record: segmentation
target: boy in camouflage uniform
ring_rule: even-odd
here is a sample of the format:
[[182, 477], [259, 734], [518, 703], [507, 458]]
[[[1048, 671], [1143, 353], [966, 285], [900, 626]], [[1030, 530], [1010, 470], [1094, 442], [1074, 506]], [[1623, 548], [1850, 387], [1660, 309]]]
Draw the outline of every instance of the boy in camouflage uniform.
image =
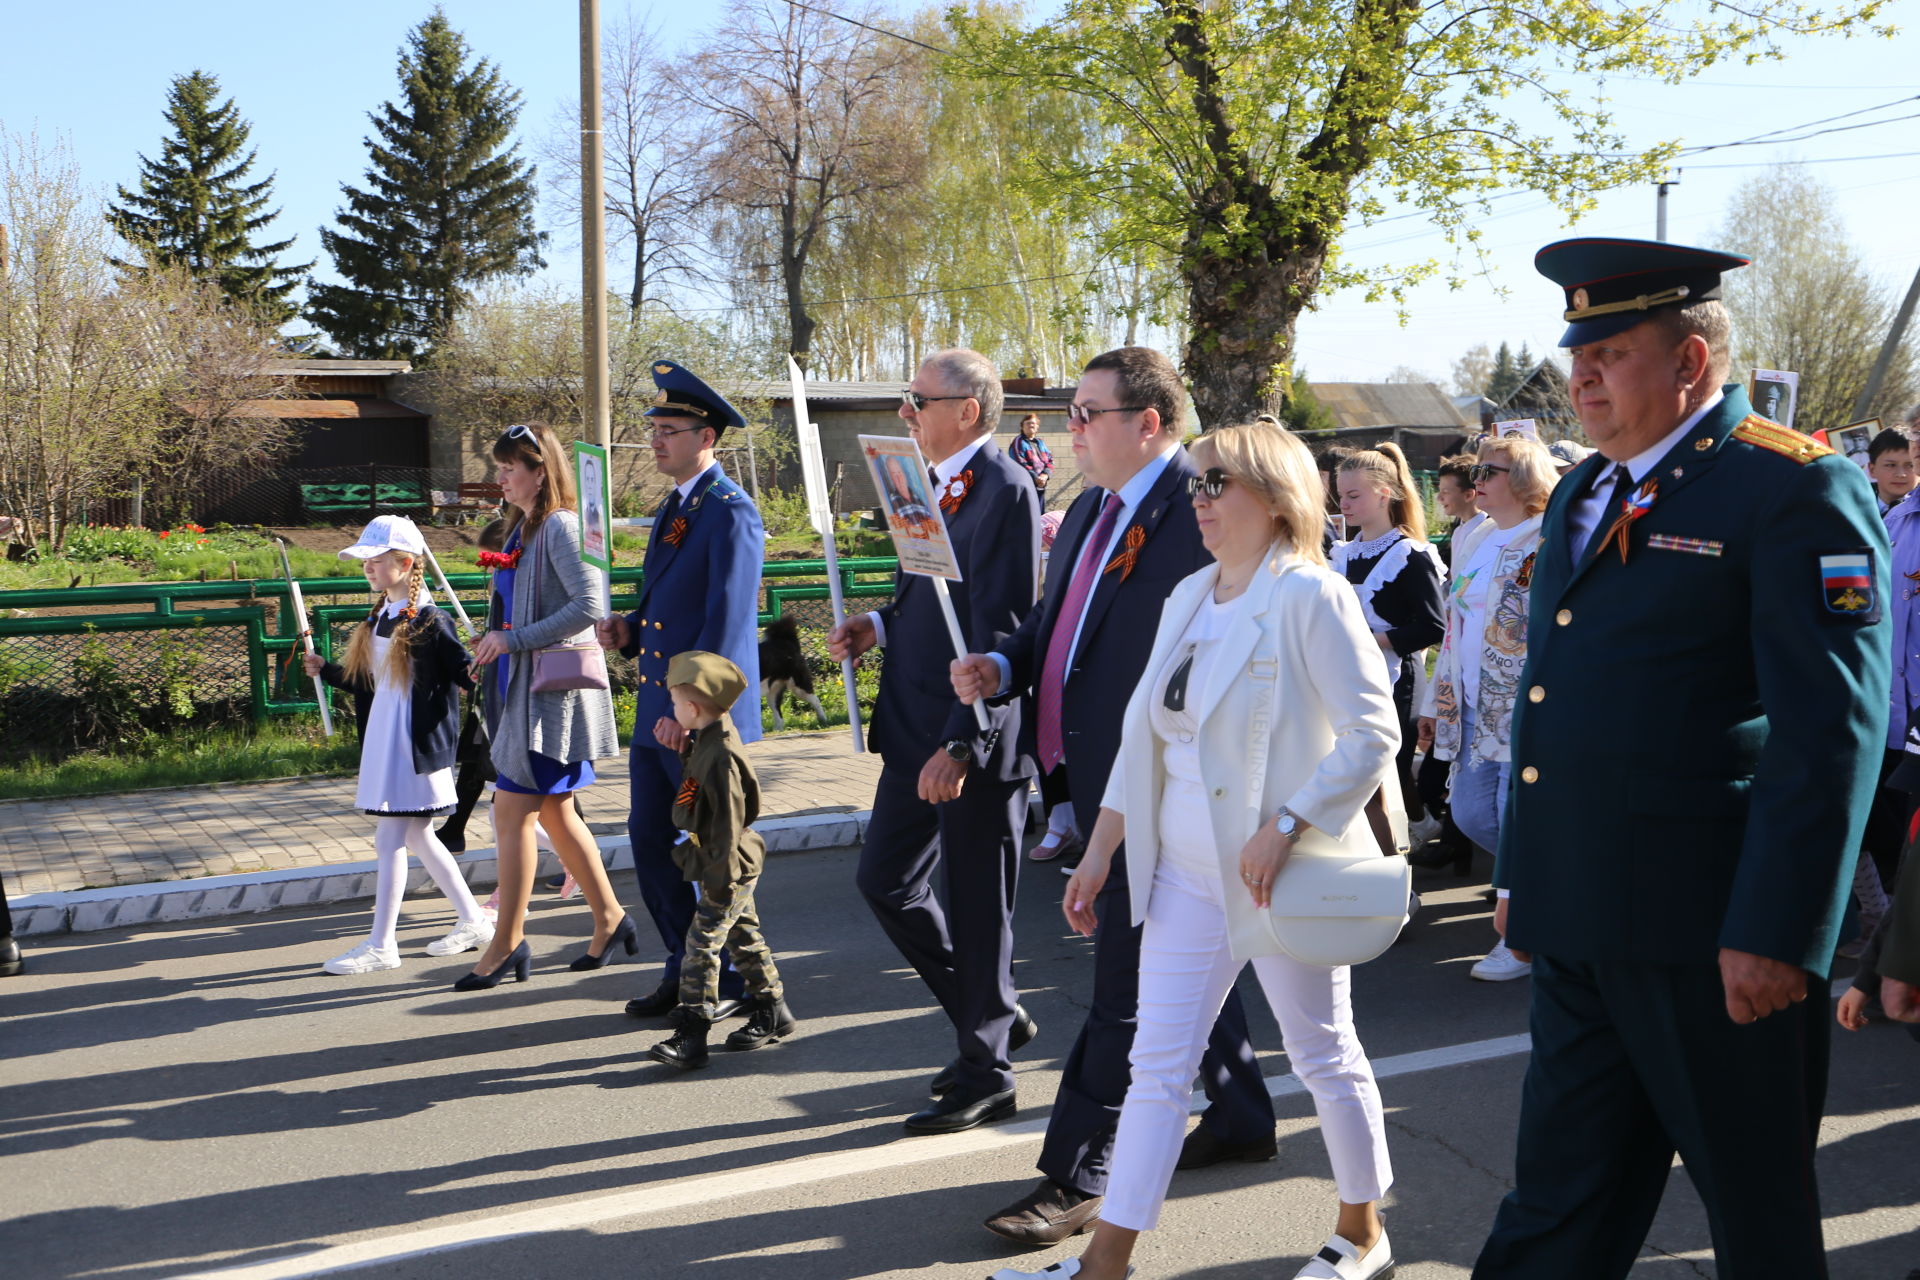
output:
[[653, 1059], [687, 1070], [708, 1064], [707, 1036], [713, 1024], [722, 947], [726, 947], [745, 982], [750, 1015], [747, 1025], [728, 1036], [724, 1046], [732, 1050], [753, 1050], [791, 1035], [797, 1024], [785, 1003], [776, 966], [759, 927], [753, 893], [764, 862], [765, 842], [751, 827], [759, 812], [759, 787], [754, 769], [741, 749], [733, 722], [725, 711], [743, 695], [748, 684], [738, 666], [719, 654], [690, 650], [672, 657], [666, 678], [676, 720], [691, 733], [683, 754], [683, 779], [675, 800], [672, 820], [685, 834], [671, 854], [686, 880], [699, 883], [699, 901], [687, 936], [672, 1037], [649, 1049]]

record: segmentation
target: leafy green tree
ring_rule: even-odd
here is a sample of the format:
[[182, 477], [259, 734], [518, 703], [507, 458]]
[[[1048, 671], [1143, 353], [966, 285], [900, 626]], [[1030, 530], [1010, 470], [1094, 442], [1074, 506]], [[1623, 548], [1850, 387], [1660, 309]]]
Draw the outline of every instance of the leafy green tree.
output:
[[371, 160], [366, 189], [342, 186], [349, 208], [336, 214], [341, 231], [323, 229], [320, 237], [346, 284], [314, 284], [308, 315], [349, 353], [365, 358], [401, 358], [420, 354], [451, 326], [474, 286], [497, 277], [526, 275], [546, 265], [538, 253], [545, 237], [534, 227], [535, 167], [521, 158], [512, 137], [522, 99], [487, 59], [469, 65], [467, 43], [438, 9], [408, 35], [399, 57], [400, 97], [370, 116], [376, 136], [366, 140]]
[[1395, 198], [1470, 250], [1479, 240], [1474, 218], [1495, 191], [1536, 190], [1569, 216], [1588, 208], [1594, 190], [1654, 179], [1675, 151], [1671, 144], [1635, 151], [1607, 112], [1605, 77], [1623, 74], [1679, 82], [1720, 61], [1778, 58], [1777, 33], [1816, 34], [1854, 29], [1874, 19], [1885, 0], [1840, 0], [1830, 12], [1792, 0], [1688, 7], [1684, 19], [1660, 22], [1624, 0], [1545, 0], [1529, 6], [1412, 0], [1065, 0], [1052, 17], [1024, 30], [984, 18], [959, 19], [961, 65], [971, 75], [1060, 89], [1090, 100], [1120, 141], [1090, 161], [1041, 162], [1026, 189], [1036, 198], [1107, 200], [1116, 212], [1100, 243], [1109, 252], [1149, 243], [1177, 259], [1186, 297], [1186, 368], [1202, 421], [1225, 421], [1280, 407], [1293, 357], [1296, 320], [1326, 288], [1364, 287], [1370, 297], [1396, 295], [1440, 270], [1433, 261], [1365, 270], [1336, 255], [1347, 222], [1377, 218]]
[[240, 116], [231, 98], [219, 102], [220, 85], [213, 75], [197, 70], [172, 80], [164, 116], [171, 129], [157, 160], [142, 156], [138, 190], [118, 187], [118, 203], [108, 209], [109, 222], [144, 258], [142, 266], [114, 259], [114, 265], [135, 272], [157, 265], [184, 267], [197, 280], [216, 285], [227, 296], [255, 307], [265, 321], [276, 326], [292, 318], [298, 310], [288, 297], [313, 263], [281, 268], [272, 259], [292, 246], [293, 240], [256, 245], [252, 238], [278, 217], [278, 210], [269, 210], [273, 176], [248, 183], [257, 153], [248, 148], [251, 125]]

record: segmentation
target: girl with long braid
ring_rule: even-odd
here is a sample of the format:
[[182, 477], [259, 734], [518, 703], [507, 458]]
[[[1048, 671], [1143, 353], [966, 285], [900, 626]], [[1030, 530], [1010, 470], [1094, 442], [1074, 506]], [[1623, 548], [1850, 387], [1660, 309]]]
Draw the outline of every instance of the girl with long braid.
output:
[[352, 693], [362, 747], [356, 806], [379, 819], [375, 834], [378, 868], [373, 926], [366, 940], [322, 965], [326, 973], [361, 974], [400, 967], [395, 932], [412, 852], [455, 908], [459, 921], [450, 933], [426, 947], [430, 955], [451, 955], [487, 945], [494, 931], [432, 827], [432, 819], [456, 807], [453, 763], [460, 730], [459, 688], [473, 689], [468, 657], [448, 616], [434, 606], [423, 582], [425, 542], [418, 528], [404, 516], [382, 515], [373, 520], [339, 558], [360, 560], [376, 601], [367, 619], [354, 630], [343, 663], [331, 663], [314, 654], [305, 659], [307, 673]]

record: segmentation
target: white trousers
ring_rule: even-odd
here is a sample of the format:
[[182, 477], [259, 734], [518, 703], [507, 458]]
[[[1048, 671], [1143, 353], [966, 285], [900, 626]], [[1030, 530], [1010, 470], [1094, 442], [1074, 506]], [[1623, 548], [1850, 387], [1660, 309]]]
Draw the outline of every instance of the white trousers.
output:
[[[1213, 1024], [1241, 966], [1229, 953], [1221, 881], [1164, 864], [1156, 869], [1141, 945], [1137, 1026], [1130, 1057], [1132, 1077], [1119, 1119], [1109, 1186], [1100, 1217], [1124, 1229], [1149, 1230], [1155, 1227], [1187, 1129], [1191, 1088]], [[1251, 961], [1277, 1022], [1293, 1069], [1312, 1095], [1341, 1202], [1359, 1204], [1380, 1199], [1392, 1182], [1379, 1088], [1351, 1017], [1349, 969], [1308, 966], [1280, 954]]]

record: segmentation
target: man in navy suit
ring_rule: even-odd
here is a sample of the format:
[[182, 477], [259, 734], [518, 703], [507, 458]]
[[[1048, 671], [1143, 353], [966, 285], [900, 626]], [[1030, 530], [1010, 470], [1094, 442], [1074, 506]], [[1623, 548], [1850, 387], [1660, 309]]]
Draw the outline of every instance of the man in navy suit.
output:
[[[1012, 1114], [1015, 1104], [1009, 1054], [1031, 1038], [1034, 1025], [1018, 1007], [1011, 971], [1013, 897], [1032, 766], [1023, 742], [1018, 702], [992, 709], [986, 735], [949, 688], [948, 667], [954, 648], [931, 582], [900, 574], [892, 603], [880, 612], [849, 619], [828, 638], [835, 660], [884, 643], [888, 652], [870, 728], [870, 743], [883, 762], [856, 883], [890, 938], [925, 981], [954, 1026], [960, 1056], [933, 1080], [934, 1104], [905, 1121], [913, 1132], [951, 1133]], [[967, 647], [993, 648], [1016, 630], [1034, 607], [1038, 571], [1039, 505], [1028, 475], [991, 443], [1004, 398], [993, 363], [974, 351], [950, 350], [931, 356], [915, 374], [899, 411], [931, 466], [931, 490], [943, 510], [962, 576], [949, 590]], [[937, 870], [944, 875], [944, 893], [936, 899], [931, 883]]]
[[[1164, 354], [1130, 346], [1096, 356], [1085, 368], [1068, 414], [1074, 458], [1090, 486], [1068, 511], [1056, 537], [1043, 605], [995, 651], [952, 663], [953, 687], [963, 701], [1033, 696], [1035, 711], [1024, 723], [1039, 768], [1064, 774], [1079, 831], [1092, 831], [1119, 744], [1127, 695], [1144, 674], [1161, 608], [1175, 584], [1210, 562], [1193, 515], [1188, 479], [1195, 473], [1179, 440], [1187, 399], [1179, 373]], [[1095, 974], [1089, 1013], [1066, 1063], [1038, 1166], [1045, 1176], [1036, 1188], [986, 1221], [988, 1230], [1034, 1248], [1056, 1244], [1098, 1217], [1119, 1113], [1130, 1080], [1129, 1057], [1136, 1021], [1141, 929], [1131, 925], [1127, 880], [1120, 859], [1096, 901]], [[1274, 1112], [1249, 1040], [1243, 1006], [1230, 991], [1202, 1065], [1202, 1079], [1213, 1103], [1183, 1148], [1181, 1168], [1275, 1155]]]
[[[677, 653], [696, 649], [723, 655], [744, 672], [747, 690], [730, 710], [741, 743], [761, 738], [757, 626], [759, 585], [765, 549], [762, 519], [747, 495], [715, 462], [714, 450], [726, 428], [744, 425], [744, 418], [723, 396], [675, 362], [655, 362], [656, 401], [648, 410], [655, 467], [675, 483], [656, 514], [645, 556], [640, 602], [632, 613], [605, 619], [596, 626], [599, 642], [637, 660], [638, 684], [632, 751], [629, 832], [641, 898], [667, 952], [666, 968], [656, 990], [627, 1004], [627, 1013], [640, 1017], [664, 1016], [676, 1008], [684, 942], [696, 908], [696, 893], [670, 857], [677, 833], [671, 818], [687, 733], [676, 721], [665, 681], [668, 661]], [[723, 958], [716, 1021], [741, 1011], [742, 979]]]

